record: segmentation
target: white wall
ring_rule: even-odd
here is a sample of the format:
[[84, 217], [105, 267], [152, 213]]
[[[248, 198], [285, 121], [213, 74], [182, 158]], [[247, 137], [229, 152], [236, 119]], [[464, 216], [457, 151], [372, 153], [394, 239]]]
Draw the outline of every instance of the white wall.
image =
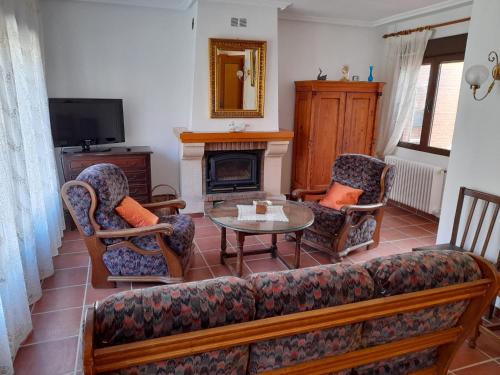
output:
[[[360, 80], [367, 80], [369, 73], [369, 65], [375, 65], [374, 74], [375, 80], [380, 80], [379, 73], [381, 69], [381, 52], [382, 40], [379, 29], [341, 26], [319, 23], [284, 20], [280, 19], [278, 23], [279, 51], [279, 128], [293, 130], [294, 124], [294, 102], [295, 94], [294, 81], [316, 79], [319, 66], [328, 74], [328, 80], [338, 80], [341, 76], [341, 66], [347, 64], [350, 68], [350, 76], [359, 74]], [[290, 148], [284, 160], [282, 179], [282, 192], [289, 192], [291, 179], [292, 148]]]
[[[238, 123], [246, 123], [250, 125], [246, 130], [253, 131], [278, 131], [278, 45], [277, 22], [277, 9], [265, 6], [248, 6], [240, 4], [232, 4], [212, 2], [199, 2], [197, 6], [197, 17], [195, 55], [194, 86], [190, 130], [200, 132], [228, 132], [227, 126], [233, 119], [211, 119], [209, 109], [209, 55], [208, 42], [209, 38], [221, 38], [259, 40], [267, 41], [267, 49], [266, 82], [264, 118], [254, 119], [234, 119]], [[247, 28], [230, 27], [230, 17], [247, 18]]]
[[152, 164], [153, 184], [164, 182], [178, 187], [178, 142], [172, 131], [172, 127], [187, 126], [191, 101], [194, 32], [190, 29], [192, 12], [177, 12], [159, 9], [56, 0], [44, 0], [41, 4], [47, 83], [49, 97], [60, 97], [123, 98], [124, 104], [126, 145], [148, 145], [153, 149]]
[[[462, 84], [456, 124], [449, 164], [447, 181], [445, 187], [442, 211], [438, 234], [438, 243], [445, 243], [450, 239], [458, 193], [460, 186], [464, 186], [493, 194], [500, 195], [500, 85], [498, 83], [488, 98], [481, 102], [474, 101], [468, 85]], [[487, 61], [488, 53], [492, 50], [500, 51], [500, 42], [492, 36], [500, 36], [500, 24], [497, 19], [500, 14], [500, 0], [475, 0], [472, 9], [472, 20], [470, 24], [468, 41], [465, 58], [465, 69], [476, 64], [487, 65], [490, 69], [492, 64]], [[500, 224], [497, 220], [487, 256], [496, 261], [493, 255], [500, 246]], [[479, 93], [484, 93], [484, 86]]]
[[[440, 23], [471, 16], [472, 5], [467, 5], [425, 16], [390, 24], [385, 27], [384, 33], [389, 33], [401, 30], [409, 29], [425, 25]], [[421, 152], [405, 148], [398, 147], [395, 152], [395, 155], [407, 159], [447, 168], [449, 157]], [[467, 33], [469, 28], [469, 22], [465, 22], [435, 29], [431, 39], [439, 38]]]

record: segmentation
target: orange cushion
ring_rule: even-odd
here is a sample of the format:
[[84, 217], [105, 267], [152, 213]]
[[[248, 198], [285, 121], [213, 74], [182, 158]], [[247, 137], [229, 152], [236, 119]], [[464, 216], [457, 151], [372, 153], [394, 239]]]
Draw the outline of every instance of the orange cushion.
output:
[[144, 227], [154, 225], [158, 223], [159, 217], [154, 214], [150, 211], [140, 205], [137, 201], [127, 195], [122, 201], [116, 208], [117, 213], [128, 223], [134, 227]]
[[342, 206], [347, 205], [353, 205], [357, 204], [360, 197], [363, 193], [363, 190], [354, 188], [335, 182], [329, 190], [324, 198], [320, 200], [319, 204], [323, 206], [335, 209], [340, 210]]

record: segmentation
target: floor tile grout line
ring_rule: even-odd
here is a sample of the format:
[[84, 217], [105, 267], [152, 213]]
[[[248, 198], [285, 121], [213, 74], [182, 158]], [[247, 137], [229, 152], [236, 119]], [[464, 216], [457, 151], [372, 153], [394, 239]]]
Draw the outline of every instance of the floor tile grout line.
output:
[[464, 366], [463, 367], [455, 368], [452, 371], [454, 372], [459, 371], [480, 365], [492, 362], [496, 362], [493, 358], [489, 358], [486, 360], [480, 361], [475, 363]]
[[88, 254], [88, 250], [84, 249], [80, 251], [79, 251], [64, 253], [59, 253], [58, 256], [62, 256], [78, 254]]
[[90, 276], [90, 273], [91, 263], [89, 258], [88, 264], [86, 284], [85, 286], [82, 304], [83, 304], [81, 317], [80, 320], [79, 331], [78, 336], [77, 349], [75, 358], [75, 362], [73, 372], [75, 375], [78, 369], [78, 362], [80, 354], [81, 347], [83, 346], [82, 343], [83, 328], [85, 320], [87, 310], [85, 305], [88, 287], [88, 284]]
[[32, 315], [36, 315], [48, 313], [53, 313], [61, 311], [64, 311], [72, 309], [79, 308], [83, 307], [85, 305], [82, 305], [78, 306], [74, 306], [66, 307], [54, 310], [49, 310], [40, 312], [36, 312], [32, 313]]
[[65, 270], [73, 270], [75, 269], [89, 267], [87, 266], [77, 266], [73, 267], [61, 268], [57, 268], [53, 269], [56, 271]]
[[79, 241], [84, 242], [83, 238], [80, 237], [75, 239], [64, 239], [64, 236], [63, 239], [61, 243], [61, 247], [63, 243], [72, 242], [74, 242]]
[[23, 348], [25, 348], [37, 345], [50, 343], [60, 341], [69, 339], [74, 338], [79, 336], [77, 335], [70, 335], [72, 336], [67, 336], [61, 337], [35, 342], [30, 343], [21, 345], [20, 347]]
[[486, 352], [480, 348], [476, 346], [475, 350], [477, 350], [484, 355], [489, 358], [494, 359], [496, 359], [490, 355]]
[[66, 289], [74, 287], [83, 286], [87, 284], [73, 284], [75, 285], [70, 285], [62, 286], [58, 287], [50, 288], [43, 289], [43, 291], [52, 291], [57, 290]]
[[39, 312], [33, 313], [30, 315], [40, 315], [53, 313], [62, 311], [66, 311], [74, 309], [79, 309], [82, 307], [80, 306], [78, 307], [72, 307], [64, 308], [59, 310], [55, 310], [44, 312]]
[[85, 248], [83, 252], [82, 250], [76, 251], [66, 251], [63, 253], [59, 252], [58, 255], [70, 255], [86, 253], [88, 254], [88, 252]]

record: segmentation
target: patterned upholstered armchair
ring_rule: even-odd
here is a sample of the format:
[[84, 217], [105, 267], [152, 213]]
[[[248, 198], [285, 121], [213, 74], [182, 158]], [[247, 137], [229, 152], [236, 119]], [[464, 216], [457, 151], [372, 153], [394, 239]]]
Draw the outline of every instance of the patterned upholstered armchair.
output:
[[305, 231], [302, 240], [302, 244], [329, 253], [332, 257], [332, 262], [336, 262], [351, 251], [365, 246], [369, 249], [378, 246], [384, 208], [394, 181], [395, 173], [395, 168], [378, 159], [366, 155], [352, 154], [345, 154], [338, 157], [333, 168], [333, 173], [331, 183], [336, 182], [356, 188], [364, 191], [357, 205], [347, 205], [342, 207], [340, 211], [322, 206], [317, 201], [303, 201], [305, 196], [326, 194], [327, 189], [319, 190], [310, 190], [298, 189], [292, 192], [292, 197], [310, 208], [315, 216], [315, 223]]
[[[194, 224], [190, 216], [184, 215], [161, 216], [158, 224], [140, 228], [133, 228], [114, 211], [125, 196], [129, 194], [128, 182], [122, 170], [113, 164], [98, 164], [87, 168], [74, 180], [64, 184], [62, 188], [62, 196], [88, 249], [92, 265], [92, 285], [96, 288], [116, 287], [116, 281], [135, 281], [173, 283], [182, 282], [190, 263], [194, 233]], [[152, 211], [166, 207], [177, 208], [185, 208], [185, 203], [179, 199], [142, 205]]]

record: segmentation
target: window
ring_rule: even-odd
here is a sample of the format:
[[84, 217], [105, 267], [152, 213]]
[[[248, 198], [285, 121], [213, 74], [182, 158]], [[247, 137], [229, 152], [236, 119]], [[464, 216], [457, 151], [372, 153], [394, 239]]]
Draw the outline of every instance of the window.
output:
[[399, 146], [442, 155], [449, 155], [455, 124], [463, 67], [463, 61], [467, 34], [445, 38], [430, 40], [425, 53], [424, 60], [419, 73], [416, 90], [415, 104], [412, 115], [405, 127]]

